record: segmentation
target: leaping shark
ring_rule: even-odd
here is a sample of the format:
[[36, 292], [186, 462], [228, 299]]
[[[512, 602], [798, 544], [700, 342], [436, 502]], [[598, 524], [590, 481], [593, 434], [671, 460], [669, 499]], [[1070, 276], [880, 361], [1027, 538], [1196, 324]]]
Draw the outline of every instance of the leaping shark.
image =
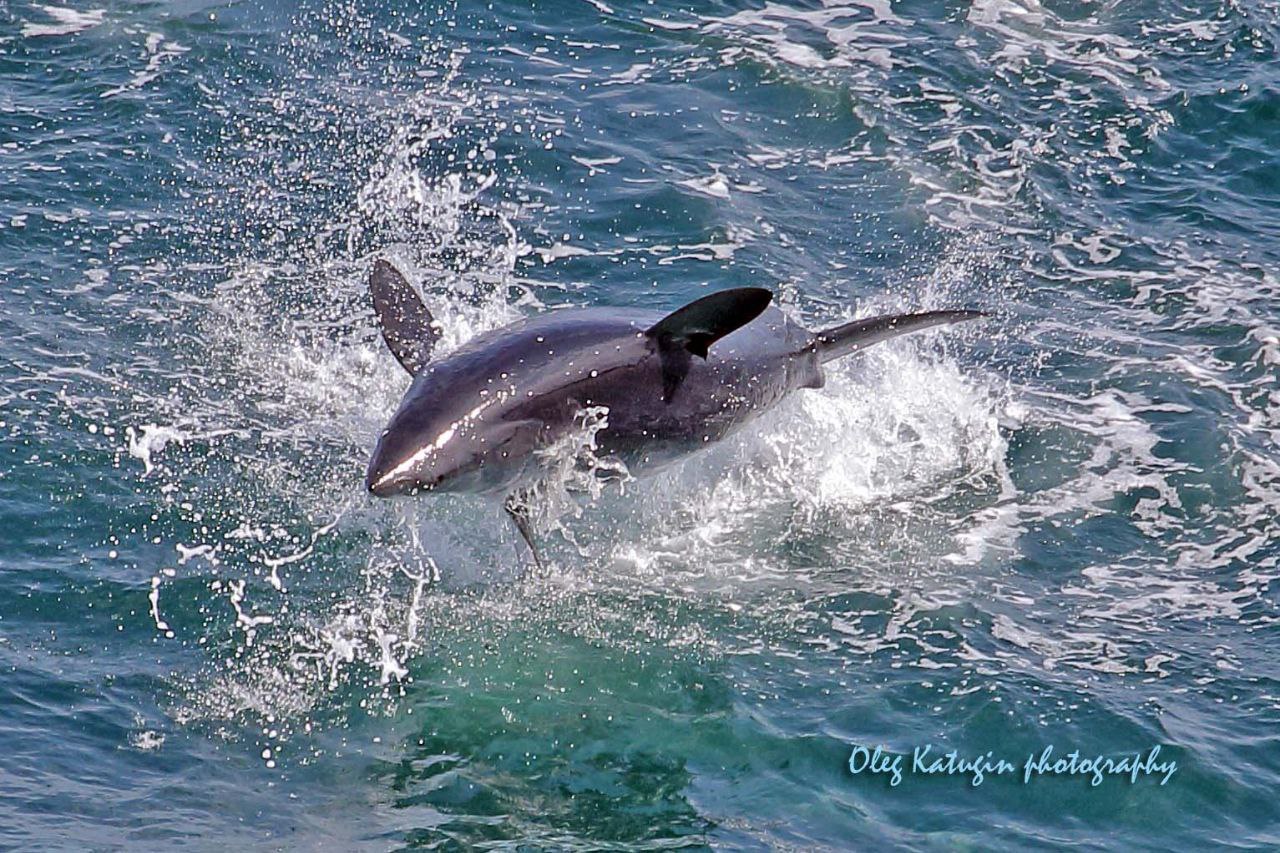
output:
[[431, 360], [440, 329], [414, 288], [388, 261], [376, 260], [368, 285], [386, 346], [414, 379], [377, 442], [364, 479], [369, 493], [381, 497], [439, 490], [505, 494], [504, 507], [541, 566], [530, 518], [529, 489], [543, 472], [537, 451], [569, 433], [585, 408], [606, 407], [608, 424], [596, 435], [599, 451], [620, 457], [632, 471], [672, 460], [731, 434], [798, 389], [824, 386], [823, 364], [904, 333], [988, 316], [975, 310], [950, 310], [878, 316], [811, 333], [773, 305], [771, 291], [755, 287], [727, 289], [704, 296], [671, 313], [629, 309], [593, 308], [550, 311], [477, 336], [447, 356]]

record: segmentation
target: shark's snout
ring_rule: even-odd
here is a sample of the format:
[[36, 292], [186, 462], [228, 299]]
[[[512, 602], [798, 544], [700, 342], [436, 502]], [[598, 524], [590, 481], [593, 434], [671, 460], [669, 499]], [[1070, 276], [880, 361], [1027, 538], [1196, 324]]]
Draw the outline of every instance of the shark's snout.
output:
[[366, 489], [373, 495], [377, 497], [391, 497], [409, 492], [415, 484], [408, 478], [399, 478], [371, 470], [366, 476], [365, 483]]
[[440, 483], [440, 478], [425, 478], [413, 473], [398, 474], [394, 471], [384, 472], [371, 466], [365, 478], [365, 486], [368, 492], [377, 497], [389, 497], [406, 494], [415, 494], [433, 489]]
[[380, 497], [420, 493], [446, 487], [461, 474], [476, 466], [478, 460], [472, 444], [455, 422], [446, 426], [422, 417], [411, 409], [397, 414], [382, 434], [372, 455], [365, 475], [365, 487], [371, 494]]
[[410, 485], [407, 478], [398, 478], [380, 462], [379, 454], [375, 453], [369, 464], [365, 477], [365, 489], [376, 497], [389, 497], [407, 492]]
[[383, 498], [407, 494], [414, 494], [433, 489], [440, 481], [440, 477], [423, 470], [424, 466], [416, 465], [410, 460], [399, 461], [394, 457], [387, 459], [388, 454], [382, 453], [380, 446], [371, 460], [365, 476], [365, 487], [372, 495]]
[[422, 481], [420, 466], [415, 464], [413, 448], [408, 435], [392, 426], [383, 433], [370, 459], [365, 476], [365, 487], [372, 495], [385, 498], [409, 493], [430, 487]]

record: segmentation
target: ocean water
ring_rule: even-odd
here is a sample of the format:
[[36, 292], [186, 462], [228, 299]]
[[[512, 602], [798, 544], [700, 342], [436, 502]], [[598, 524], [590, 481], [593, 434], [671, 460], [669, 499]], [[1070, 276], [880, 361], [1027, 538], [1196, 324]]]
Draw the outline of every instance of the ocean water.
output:
[[[914, 849], [1276, 849], [1280, 844], [1280, 601], [1280, 9], [1261, 0], [1046, 0], [432, 3], [12, 1], [0, 9], [0, 849]], [[364, 288], [377, 257], [391, 258], [420, 285], [451, 346], [523, 315], [572, 304], [674, 308], [712, 289], [758, 284], [811, 328], [887, 310], [967, 306], [992, 312], [990, 321], [896, 340], [833, 366], [825, 389], [798, 393], [756, 425], [670, 469], [601, 483], [591, 472], [590, 431], [559, 453], [537, 516], [549, 567], [529, 572], [516, 533], [491, 500], [460, 495], [379, 502], [360, 488], [366, 456], [408, 382], [378, 338]], [[1173, 773], [1023, 772], [1027, 756], [1145, 757], [1157, 745]], [[1011, 762], [1014, 773], [923, 772], [912, 759], [923, 748]], [[852, 761], [859, 746], [902, 761], [901, 781]]]

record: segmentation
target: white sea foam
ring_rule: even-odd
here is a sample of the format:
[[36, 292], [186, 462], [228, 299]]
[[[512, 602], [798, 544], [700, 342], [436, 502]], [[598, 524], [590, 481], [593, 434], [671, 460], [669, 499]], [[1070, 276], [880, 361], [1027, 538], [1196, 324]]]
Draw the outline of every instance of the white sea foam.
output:
[[700, 194], [719, 199], [730, 199], [730, 183], [718, 170], [711, 175], [703, 177], [685, 179], [677, 182], [677, 184]]
[[150, 731], [143, 731], [131, 735], [130, 742], [137, 749], [144, 751], [153, 751], [158, 749], [164, 744], [165, 736], [161, 733]]
[[180, 430], [172, 427], [153, 424], [146, 424], [136, 430], [131, 426], [126, 429], [128, 451], [130, 455], [142, 461], [144, 466], [144, 473], [149, 474], [155, 469], [154, 455], [160, 453], [171, 443], [183, 443], [190, 437]]
[[106, 13], [106, 9], [100, 9], [80, 11], [60, 6], [38, 5], [33, 7], [52, 19], [53, 23], [27, 22], [22, 25], [21, 34], [25, 37], [42, 37], [70, 35], [90, 29], [103, 23]]
[[176, 42], [166, 40], [160, 33], [148, 33], [145, 40], [143, 56], [146, 60], [146, 65], [142, 70], [135, 72], [128, 82], [120, 86], [109, 89], [101, 93], [99, 97], [107, 98], [140, 89], [160, 76], [164, 66], [191, 49]]

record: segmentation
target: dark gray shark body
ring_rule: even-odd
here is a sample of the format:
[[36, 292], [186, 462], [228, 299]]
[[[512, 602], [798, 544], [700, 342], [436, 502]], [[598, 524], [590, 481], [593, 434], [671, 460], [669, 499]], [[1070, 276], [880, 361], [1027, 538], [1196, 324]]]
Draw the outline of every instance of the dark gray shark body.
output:
[[[823, 379], [812, 336], [774, 307], [719, 342], [705, 360], [691, 360], [681, 386], [665, 401], [661, 358], [645, 332], [665, 316], [659, 312], [594, 309], [553, 311], [476, 337], [447, 357], [420, 370], [380, 440], [369, 469], [368, 488], [378, 496], [425, 489], [483, 492], [508, 490], [537, 475], [531, 452], [554, 442], [572, 428], [584, 408], [605, 406], [609, 425], [596, 436], [602, 451], [622, 456], [628, 464], [663, 463], [693, 446], [722, 438], [799, 387], [820, 387]], [[451, 434], [417, 464], [396, 469], [428, 441], [452, 430]]]
[[[481, 335], [440, 360], [429, 359], [437, 334], [426, 308], [406, 280], [385, 261], [376, 262], [369, 286], [387, 345], [415, 379], [379, 440], [368, 468], [365, 486], [377, 496], [444, 490], [515, 494], [537, 480], [542, 470], [537, 452], [575, 429], [585, 408], [607, 408], [607, 426], [596, 435], [598, 451], [621, 457], [632, 471], [663, 464], [732, 433], [798, 389], [823, 386], [822, 364], [900, 333], [986, 316], [975, 311], [944, 311], [877, 317], [813, 334], [770, 305], [770, 292], [748, 287], [711, 294], [673, 313], [598, 308], [552, 311]], [[532, 536], [519, 499], [506, 505], [532, 547]]]

